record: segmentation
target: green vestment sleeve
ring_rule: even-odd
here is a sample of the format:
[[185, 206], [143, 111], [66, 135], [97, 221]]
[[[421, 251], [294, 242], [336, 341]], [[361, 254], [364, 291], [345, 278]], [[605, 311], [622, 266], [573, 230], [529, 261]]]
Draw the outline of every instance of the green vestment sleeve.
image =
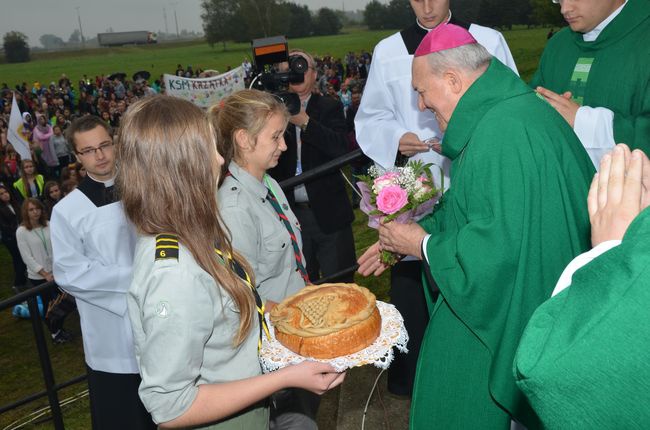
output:
[[535, 312], [526, 328], [516, 355], [515, 370], [518, 385], [528, 398], [547, 429], [646, 429], [650, 424], [650, 209], [646, 209], [632, 223], [620, 245], [604, 253], [574, 273], [570, 287], [541, 305]]

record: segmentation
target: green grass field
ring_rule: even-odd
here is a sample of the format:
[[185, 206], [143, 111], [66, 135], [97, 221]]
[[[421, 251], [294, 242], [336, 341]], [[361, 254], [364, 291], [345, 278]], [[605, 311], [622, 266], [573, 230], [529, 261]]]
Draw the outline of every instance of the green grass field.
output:
[[[0, 64], [0, 83], [5, 82], [12, 86], [24, 81], [30, 84], [35, 81], [46, 82], [56, 80], [63, 72], [75, 81], [85, 74], [91, 76], [122, 71], [131, 74], [139, 70], [150, 70], [155, 77], [164, 72], [173, 73], [178, 63], [223, 71], [227, 65], [236, 66], [251, 53], [248, 44], [229, 44], [225, 53], [218, 45], [214, 49], [202, 42], [187, 43], [140, 47], [112, 48], [72, 52], [40, 54], [31, 62], [23, 64]], [[29, 320], [16, 320], [7, 309], [0, 314], [0, 406], [44, 389]], [[373, 50], [376, 43], [393, 31], [366, 31], [351, 29], [342, 35], [292, 40], [289, 47], [299, 47], [318, 55], [330, 54], [340, 58], [348, 51]], [[546, 29], [520, 30], [504, 32], [523, 79], [528, 80], [536, 68], [546, 40]], [[65, 326], [76, 336], [73, 342], [65, 345], [48, 345], [52, 358], [56, 382], [62, 382], [84, 372], [83, 351], [77, 315], [73, 314]], [[66, 429], [90, 429], [87, 397], [63, 408]], [[358, 256], [377, 239], [376, 231], [366, 228], [367, 217], [357, 210], [353, 227]], [[13, 295], [10, 288], [13, 277], [9, 256], [4, 246], [0, 246], [0, 300]], [[47, 405], [46, 399], [0, 415], [0, 430], [13, 421]], [[356, 282], [369, 288], [382, 300], [388, 300], [388, 277], [385, 273], [381, 278], [358, 278]], [[85, 384], [78, 384], [58, 394], [63, 399], [73, 396], [85, 389]], [[51, 428], [51, 422], [30, 425], [24, 428]]]
[[[45, 389], [37, 354], [31, 321], [14, 318], [10, 309], [0, 312], [0, 386], [0, 405], [4, 405]], [[62, 345], [54, 345], [48, 341], [48, 347], [50, 354], [56, 382], [60, 383], [82, 374], [85, 370], [78, 315], [74, 312], [66, 321], [65, 326], [76, 337], [72, 342]], [[87, 397], [64, 408], [64, 418], [67, 428], [76, 429], [85, 429], [90, 428]], [[12, 296], [13, 292], [10, 288], [13, 281], [13, 272], [9, 254], [4, 246], [0, 245], [0, 301]], [[48, 404], [45, 398], [13, 411], [0, 415], [0, 430], [16, 420], [42, 408]], [[60, 400], [73, 396], [87, 388], [83, 382], [61, 391], [59, 395]], [[47, 421], [37, 428], [52, 428], [51, 422]], [[34, 424], [24, 428], [35, 428]], [[47, 337], [47, 329], [43, 327]]]
[[[17, 64], [0, 64], [0, 83], [5, 82], [11, 87], [19, 83], [25, 82], [29, 85], [36, 81], [47, 83], [57, 80], [64, 73], [70, 77], [74, 84], [86, 73], [89, 77], [117, 72], [124, 72], [130, 75], [140, 70], [149, 70], [155, 78], [164, 73], [174, 73], [177, 64], [225, 71], [227, 66], [237, 67], [245, 58], [251, 56], [249, 43], [229, 43], [225, 52], [219, 44], [212, 48], [205, 42], [198, 41], [175, 44], [171, 43], [158, 45], [95, 49], [82, 51], [69, 51], [35, 54], [32, 62]], [[378, 41], [392, 33], [392, 30], [382, 31], [364, 31], [358, 28], [346, 29], [344, 34], [314, 38], [293, 39], [289, 43], [290, 47], [301, 48], [317, 55], [331, 54], [336, 57], [341, 57], [349, 51], [358, 52], [363, 49], [371, 52]], [[504, 32], [523, 79], [528, 80], [535, 69], [546, 40], [546, 29], [516, 30]]]
[[[57, 80], [63, 72], [76, 82], [84, 73], [91, 77], [101, 74], [109, 74], [120, 71], [126, 73], [130, 76], [136, 71], [149, 70], [155, 78], [164, 73], [175, 73], [177, 64], [225, 71], [227, 66], [238, 67], [246, 57], [251, 59], [251, 48], [249, 43], [228, 43], [226, 52], [219, 43], [212, 48], [204, 41], [177, 44], [173, 43], [155, 45], [96, 49], [83, 51], [50, 53], [37, 55], [31, 63], [15, 64], [0, 64], [0, 82], [11, 84], [19, 83], [24, 81], [31, 85], [34, 81], [47, 82]], [[296, 39], [289, 42], [290, 47], [299, 47], [318, 55], [331, 54], [337, 56], [342, 56], [349, 51], [371, 50], [377, 42], [392, 31], [374, 32], [362, 31], [358, 29], [352, 29], [341, 35], [313, 38]]]

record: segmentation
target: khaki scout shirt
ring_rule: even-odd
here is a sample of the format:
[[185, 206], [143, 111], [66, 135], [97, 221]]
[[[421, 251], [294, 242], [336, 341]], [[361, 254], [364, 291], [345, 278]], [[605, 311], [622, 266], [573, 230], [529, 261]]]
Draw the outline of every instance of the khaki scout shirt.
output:
[[[198, 265], [189, 251], [181, 243], [176, 257], [167, 249], [164, 257], [157, 256], [155, 236], [140, 236], [137, 241], [133, 266], [133, 278], [127, 298], [128, 310], [132, 325], [135, 345], [135, 354], [142, 378], [139, 390], [140, 397], [156, 423], [166, 422], [180, 416], [188, 410], [196, 397], [200, 385], [238, 380], [262, 374], [258, 358], [258, 343], [259, 333], [257, 315], [253, 313], [254, 323], [246, 339], [238, 347], [233, 347], [233, 339], [239, 327], [239, 312], [228, 294], [216, 284], [213, 278]], [[255, 405], [244, 412], [205, 428], [224, 429], [237, 428], [268, 429], [268, 409]]]
[[[268, 190], [266, 186], [232, 161], [229, 165], [230, 175], [226, 177], [218, 192], [219, 209], [223, 220], [230, 231], [233, 248], [242, 254], [253, 268], [258, 291], [262, 299], [280, 302], [286, 297], [295, 293], [306, 285], [298, 270], [290, 236], [283, 222], [266, 198]], [[271, 188], [280, 205], [291, 224], [299, 246], [302, 251], [302, 243], [299, 222], [290, 208], [286, 198], [278, 183], [266, 174], [265, 181]]]

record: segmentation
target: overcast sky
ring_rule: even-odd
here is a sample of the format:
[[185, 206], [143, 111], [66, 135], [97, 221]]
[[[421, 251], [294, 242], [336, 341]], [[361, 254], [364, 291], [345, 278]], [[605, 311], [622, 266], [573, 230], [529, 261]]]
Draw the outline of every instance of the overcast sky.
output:
[[[31, 46], [40, 46], [39, 37], [44, 34], [53, 34], [67, 41], [71, 33], [78, 27], [77, 12], [75, 8], [79, 8], [84, 36], [91, 38], [111, 27], [114, 31], [145, 30], [156, 32], [160, 30], [165, 31], [164, 8], [167, 16], [167, 27], [170, 33], [175, 33], [174, 10], [177, 16], [179, 30], [202, 31], [200, 0], [0, 0], [0, 30], [2, 34], [14, 30], [27, 34]], [[293, 0], [295, 3], [307, 5], [310, 9], [315, 10], [321, 7], [350, 10], [363, 9], [369, 0]]]

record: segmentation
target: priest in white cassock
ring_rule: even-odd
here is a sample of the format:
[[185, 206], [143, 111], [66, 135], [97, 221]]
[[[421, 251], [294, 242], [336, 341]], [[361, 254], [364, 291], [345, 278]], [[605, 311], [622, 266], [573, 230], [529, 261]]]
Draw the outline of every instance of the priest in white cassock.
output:
[[[454, 17], [449, 7], [449, 0], [409, 0], [417, 19], [412, 26], [379, 42], [375, 48], [371, 67], [359, 109], [355, 118], [356, 138], [363, 152], [382, 168], [392, 168], [398, 158], [403, 162], [408, 158], [434, 164], [432, 171], [437, 186], [449, 187], [449, 176], [450, 160], [439, 153], [442, 134], [434, 116], [426, 111], [418, 111], [417, 96], [411, 85], [411, 67], [415, 50], [428, 32], [442, 23], [449, 22], [468, 29], [472, 36], [496, 58], [517, 73], [516, 66], [506, 42], [501, 33], [489, 28], [461, 22]], [[391, 393], [410, 396], [422, 337], [428, 321], [428, 313], [422, 287], [420, 261], [408, 257], [391, 269], [391, 300], [402, 314], [410, 337], [408, 355], [398, 354], [388, 373], [388, 388]], [[444, 177], [441, 181], [441, 171]]]

